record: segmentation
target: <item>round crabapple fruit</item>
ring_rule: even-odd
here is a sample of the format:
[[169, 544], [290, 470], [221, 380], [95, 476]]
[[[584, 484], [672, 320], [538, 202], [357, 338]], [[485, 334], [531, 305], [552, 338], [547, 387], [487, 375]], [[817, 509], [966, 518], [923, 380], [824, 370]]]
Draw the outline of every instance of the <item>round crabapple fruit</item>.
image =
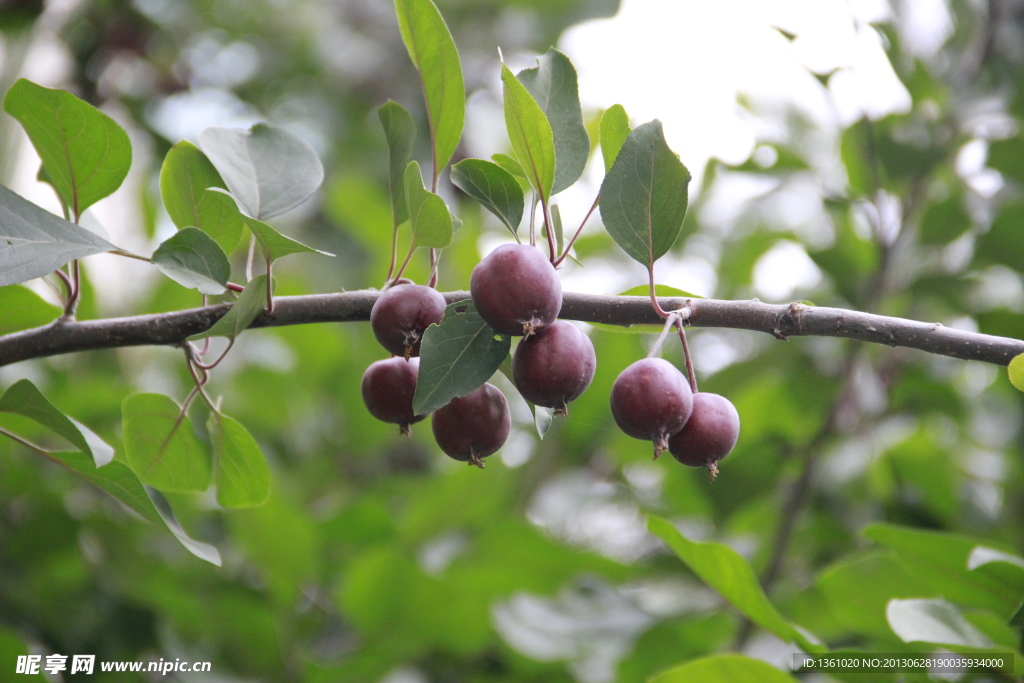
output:
[[740, 420], [737, 410], [729, 400], [718, 394], [699, 392], [693, 395], [693, 409], [689, 419], [683, 428], [669, 439], [669, 450], [680, 463], [694, 467], [707, 467], [710, 471], [713, 480], [718, 473], [717, 463], [731, 452], [737, 441], [740, 427]]
[[596, 357], [593, 345], [588, 336], [570, 322], [559, 320], [542, 328], [519, 343], [512, 359], [513, 380], [523, 397], [537, 405], [554, 409], [555, 414], [566, 415], [568, 403], [579, 397], [590, 385], [596, 369]]
[[433, 413], [432, 430], [438, 446], [451, 458], [483, 468], [482, 459], [498, 451], [505, 442], [510, 432], [511, 418], [506, 398], [499, 389], [489, 383], [485, 384], [461, 398], [454, 398], [447, 404]]
[[429, 325], [440, 322], [445, 311], [446, 303], [443, 296], [433, 288], [421, 285], [409, 284], [400, 284], [388, 288], [375, 302], [370, 315], [371, 327], [378, 342], [388, 351], [397, 356], [408, 358], [419, 355], [421, 337]]
[[361, 391], [364, 402], [369, 412], [376, 418], [382, 421], [399, 425], [401, 434], [406, 435], [410, 434], [410, 425], [424, 419], [425, 415], [415, 415], [412, 406], [418, 372], [419, 358], [414, 358], [407, 360], [401, 356], [373, 362], [364, 373], [361, 382]]
[[562, 288], [554, 268], [537, 248], [523, 244], [510, 244], [499, 247], [477, 264], [471, 275], [470, 290], [477, 311], [494, 330], [502, 334], [517, 336], [522, 335], [528, 336], [555, 321], [562, 304]]
[[621, 430], [631, 437], [653, 441], [655, 459], [668, 448], [668, 438], [683, 428], [693, 411], [693, 395], [687, 380], [677, 368], [666, 360], [658, 358], [647, 358], [636, 362], [626, 368], [617, 378], [611, 391], [611, 409], [615, 420]]

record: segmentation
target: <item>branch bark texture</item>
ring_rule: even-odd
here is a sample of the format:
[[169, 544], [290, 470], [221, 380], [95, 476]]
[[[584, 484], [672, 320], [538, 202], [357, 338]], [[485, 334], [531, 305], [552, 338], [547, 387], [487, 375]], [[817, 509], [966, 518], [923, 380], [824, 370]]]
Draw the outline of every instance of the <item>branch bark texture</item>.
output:
[[[690, 326], [742, 329], [772, 334], [783, 341], [792, 336], [819, 336], [842, 337], [898, 347], [906, 347], [965, 360], [976, 360], [1005, 366], [1024, 350], [1024, 341], [949, 328], [942, 325], [826, 307], [812, 307], [798, 303], [777, 305], [756, 301], [730, 301], [710, 299], [659, 298], [664, 310], [680, 310]], [[37, 358], [82, 351], [145, 345], [180, 345], [190, 336], [206, 330], [230, 308], [228, 303], [166, 313], [89, 321], [58, 322], [0, 337], [0, 366]], [[380, 292], [373, 289], [348, 292], [275, 298], [275, 312], [262, 314], [251, 326], [255, 328], [317, 323], [366, 321]], [[622, 326], [643, 324], [661, 326], [663, 321], [654, 313], [649, 297], [610, 296], [565, 292], [560, 318]], [[469, 298], [469, 292], [459, 291], [444, 294], [448, 303]]]

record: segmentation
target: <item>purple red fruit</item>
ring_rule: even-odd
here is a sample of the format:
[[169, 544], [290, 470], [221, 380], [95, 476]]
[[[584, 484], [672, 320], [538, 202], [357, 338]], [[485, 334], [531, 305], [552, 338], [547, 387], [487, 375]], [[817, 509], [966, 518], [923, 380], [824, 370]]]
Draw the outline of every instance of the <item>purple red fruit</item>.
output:
[[568, 403], [579, 397], [589, 386], [594, 376], [596, 365], [596, 357], [592, 342], [579, 328], [567, 321], [555, 321], [522, 340], [517, 347], [512, 359], [513, 381], [523, 397], [537, 405], [554, 409], [555, 414], [566, 415]]
[[489, 383], [485, 384], [461, 398], [454, 398], [447, 404], [433, 413], [432, 422], [433, 434], [438, 445], [450, 458], [483, 468], [482, 459], [498, 451], [507, 439], [511, 426], [511, 418], [506, 398], [499, 389]]
[[622, 431], [635, 438], [653, 441], [655, 459], [668, 448], [668, 439], [683, 428], [693, 411], [693, 395], [685, 377], [676, 367], [664, 359], [649, 358], [635, 362], [624, 370], [615, 381], [611, 394], [611, 409], [616, 422]]
[[496, 332], [508, 335], [530, 335], [555, 321], [562, 304], [562, 288], [554, 268], [538, 249], [528, 245], [510, 244], [499, 247], [477, 264], [471, 275], [470, 290], [477, 311]]
[[729, 400], [717, 394], [699, 392], [693, 395], [693, 409], [689, 419], [681, 430], [669, 439], [669, 450], [676, 459], [683, 464], [694, 467], [706, 467], [710, 470], [713, 480], [718, 472], [716, 463], [727, 456], [735, 445], [739, 435], [740, 421], [737, 410]]
[[410, 433], [410, 425], [424, 419], [425, 415], [415, 415], [412, 406], [418, 372], [419, 358], [407, 359], [400, 357], [394, 357], [389, 359], [377, 361], [371, 364], [364, 373], [361, 383], [361, 391], [364, 402], [369, 412], [381, 421], [400, 425], [400, 434], [406, 435]]
[[442, 295], [431, 287], [412, 284], [400, 284], [391, 287], [379, 296], [371, 311], [371, 326], [378, 342], [390, 353], [407, 358], [419, 355], [420, 343], [423, 333], [429, 325], [440, 322], [443, 316], [446, 304]]

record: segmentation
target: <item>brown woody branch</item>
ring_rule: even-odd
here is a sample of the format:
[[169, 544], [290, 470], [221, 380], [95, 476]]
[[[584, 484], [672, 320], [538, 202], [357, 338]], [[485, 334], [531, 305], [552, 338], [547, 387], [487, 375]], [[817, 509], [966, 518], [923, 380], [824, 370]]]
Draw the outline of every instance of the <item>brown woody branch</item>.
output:
[[[1005, 366], [1024, 350], [1024, 341], [949, 328], [937, 323], [927, 323], [836, 308], [806, 306], [799, 303], [776, 305], [756, 301], [731, 301], [707, 299], [660, 298], [660, 303], [667, 310], [689, 309], [686, 322], [691, 326], [742, 329], [768, 333], [784, 340], [791, 336], [824, 336], [849, 338], [897, 347], [906, 347], [965, 360], [976, 360]], [[160, 314], [89, 321], [64, 321], [0, 337], [0, 367], [31, 359], [82, 351], [144, 345], [181, 345], [188, 337], [206, 330], [229, 309], [230, 303]], [[275, 312], [259, 316], [251, 327], [269, 327], [316, 323], [366, 321], [379, 292], [373, 289], [349, 292], [275, 298]], [[607, 296], [568, 292], [564, 294], [560, 318], [624, 326], [647, 324], [661, 326], [662, 320], [655, 314], [648, 297]], [[445, 293], [448, 302], [470, 298], [467, 291]]]

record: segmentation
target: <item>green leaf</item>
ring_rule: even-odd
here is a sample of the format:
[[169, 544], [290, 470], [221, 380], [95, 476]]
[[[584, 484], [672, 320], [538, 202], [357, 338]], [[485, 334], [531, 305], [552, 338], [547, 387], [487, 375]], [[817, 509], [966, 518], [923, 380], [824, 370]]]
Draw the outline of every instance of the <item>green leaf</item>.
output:
[[516, 159], [508, 155], [499, 153], [495, 153], [490, 158], [502, 168], [514, 176], [522, 189], [524, 195], [532, 189], [530, 182], [525, 172], [522, 167]]
[[451, 243], [453, 231], [452, 216], [441, 197], [425, 189], [418, 162], [412, 161], [407, 165], [404, 177], [406, 197], [410, 218], [413, 247], [445, 248]]
[[255, 236], [265, 257], [272, 261], [294, 253], [314, 253], [333, 257], [334, 254], [313, 248], [284, 235], [269, 225], [256, 219], [243, 215], [242, 220]]
[[180, 229], [191, 227], [198, 228], [216, 241], [225, 253], [230, 253], [238, 243], [243, 231], [241, 217], [237, 207], [231, 197], [208, 188], [227, 188], [214, 166], [202, 151], [190, 142], [183, 140], [173, 146], [164, 158], [159, 177], [161, 195], [165, 207], [174, 224]]
[[208, 424], [214, 451], [217, 458], [216, 471], [217, 502], [225, 508], [243, 508], [264, 505], [270, 497], [270, 474], [263, 454], [255, 440], [244, 426], [232, 418], [211, 414]]
[[923, 214], [920, 225], [920, 237], [922, 243], [933, 245], [945, 245], [955, 240], [967, 231], [971, 226], [971, 220], [963, 205], [963, 197], [958, 193], [954, 193], [948, 199], [930, 205]]
[[485, 383], [499, 367], [509, 352], [511, 337], [497, 334], [477, 313], [471, 301], [465, 300], [448, 305], [441, 323], [431, 325], [425, 332], [421, 343], [419, 371], [413, 403], [415, 415], [425, 415], [445, 405], [453, 398], [464, 396]]
[[610, 171], [623, 145], [631, 132], [628, 115], [622, 105], [617, 104], [606, 110], [602, 115], [599, 128], [599, 135], [606, 174]]
[[302, 139], [283, 128], [261, 123], [247, 129], [207, 128], [198, 135], [199, 146], [213, 164], [233, 196], [249, 217], [263, 220], [284, 213], [305, 201], [320, 185], [324, 176], [323, 167], [315, 151]]
[[4, 110], [21, 123], [42, 160], [48, 179], [76, 220], [91, 205], [114, 192], [122, 183], [131, 165], [132, 153], [128, 135], [113, 119], [67, 91], [42, 87], [25, 79], [19, 79], [10, 89], [4, 99]]
[[267, 302], [266, 283], [266, 275], [261, 275], [253, 278], [246, 286], [232, 306], [210, 329], [188, 338], [193, 341], [215, 336], [222, 336], [233, 340], [246, 329], [262, 312]]
[[654, 676], [647, 683], [795, 683], [796, 679], [784, 673], [766, 662], [739, 654], [721, 654], [694, 660]]
[[517, 77], [533, 97], [545, 114], [552, 130], [554, 140], [556, 164], [551, 194], [556, 194], [574, 184], [583, 173], [590, 153], [590, 140], [584, 123], [579, 99], [576, 71], [568, 56], [551, 47], [546, 54], [538, 59], [538, 66], [521, 71]]
[[1012, 359], [1008, 366], [1008, 372], [1010, 381], [1014, 387], [1020, 391], [1024, 392], [1024, 354], [1020, 354]]
[[1008, 138], [989, 142], [987, 165], [1019, 183], [1024, 183], [1024, 143], [1018, 135]]
[[0, 336], [22, 330], [41, 326], [50, 323], [61, 315], [62, 311], [57, 307], [47, 302], [30, 289], [20, 285], [0, 287]]
[[555, 173], [555, 149], [552, 129], [543, 110], [530, 93], [503, 63], [502, 72], [505, 122], [513, 151], [532, 186], [545, 204], [551, 194]]
[[479, 201], [507, 227], [518, 241], [518, 228], [522, 220], [524, 209], [524, 196], [518, 180], [510, 173], [497, 164], [489, 161], [478, 159], [466, 159], [454, 165], [451, 170], [451, 181], [457, 187]]
[[89, 231], [44, 210], [0, 184], [0, 287], [20, 283], [46, 275], [75, 259], [116, 249], [117, 248]]
[[186, 227], [161, 244], [154, 253], [151, 260], [166, 276], [185, 287], [197, 289], [201, 294], [216, 295], [224, 293], [230, 273], [230, 264], [223, 250], [215, 240], [206, 233], [194, 227]]
[[0, 411], [20, 415], [34, 421], [60, 436], [84, 453], [92, 457], [93, 451], [86, 439], [77, 426], [48, 400], [29, 379], [22, 379], [10, 386], [0, 397]]
[[439, 11], [431, 0], [394, 0], [401, 35], [413, 63], [419, 73], [426, 103], [433, 154], [433, 174], [436, 178], [447, 164], [458, 145], [463, 128], [465, 109], [465, 90], [459, 55], [451, 35]]
[[886, 611], [886, 617], [893, 632], [904, 642], [923, 642], [947, 646], [956, 646], [977, 649], [991, 649], [997, 647], [990, 639], [966, 620], [957, 607], [944, 600], [930, 599], [894, 599], [889, 602]]
[[978, 236], [975, 245], [975, 260], [984, 264], [1002, 264], [1020, 272], [1024, 270], [1024, 240], [1020, 240], [1020, 227], [1024, 222], [1024, 203], [1007, 203], [1000, 207], [999, 211], [988, 231]]
[[676, 555], [699, 577], [749, 619], [786, 642], [795, 642], [807, 652], [824, 651], [823, 647], [806, 636], [780, 614], [764, 593], [750, 564], [733, 549], [721, 544], [710, 542], [694, 542], [687, 539], [667, 520], [651, 515], [648, 519], [648, 530], [663, 540]]
[[128, 463], [142, 482], [161, 490], [172, 492], [193, 492], [206, 490], [210, 482], [210, 458], [205, 446], [198, 440], [187, 417], [183, 415], [178, 404], [168, 397], [160, 394], [139, 393], [127, 396], [122, 403], [122, 412], [124, 443]]
[[1004, 563], [991, 563], [972, 570], [968, 568], [969, 556], [980, 543], [974, 539], [949, 533], [921, 530], [885, 524], [874, 524], [861, 531], [863, 536], [891, 550], [902, 566], [919, 580], [923, 587], [929, 587], [947, 600], [961, 604], [990, 610], [1006, 618], [1024, 590], [1024, 576], [1016, 569]]
[[687, 189], [690, 178], [688, 170], [666, 144], [661, 122], [656, 119], [638, 127], [630, 133], [616, 159], [615, 163], [604, 179], [600, 192], [600, 209], [602, 218], [608, 232], [625, 252], [650, 269], [654, 262], [668, 251], [679, 235], [687, 208]]
[[404, 185], [404, 174], [411, 155], [416, 134], [416, 128], [411, 116], [403, 106], [389, 99], [385, 104], [378, 108], [377, 113], [384, 131], [389, 153], [389, 192], [392, 209], [393, 225], [395, 229], [409, 218]]

